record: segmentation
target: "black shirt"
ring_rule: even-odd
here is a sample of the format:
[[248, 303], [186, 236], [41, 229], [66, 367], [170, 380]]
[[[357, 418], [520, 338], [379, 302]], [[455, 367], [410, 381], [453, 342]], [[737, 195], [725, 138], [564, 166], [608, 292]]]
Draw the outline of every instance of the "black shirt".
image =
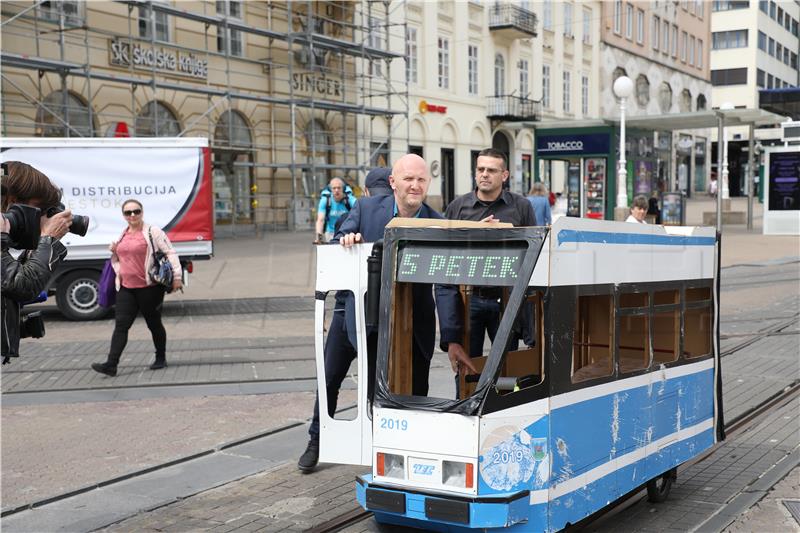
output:
[[519, 194], [504, 190], [495, 202], [484, 202], [478, 199], [474, 190], [469, 193], [462, 195], [449, 204], [445, 212], [445, 218], [453, 220], [462, 220], [479, 221], [491, 215], [501, 222], [510, 223], [514, 226], [536, 226], [535, 214], [528, 199]]

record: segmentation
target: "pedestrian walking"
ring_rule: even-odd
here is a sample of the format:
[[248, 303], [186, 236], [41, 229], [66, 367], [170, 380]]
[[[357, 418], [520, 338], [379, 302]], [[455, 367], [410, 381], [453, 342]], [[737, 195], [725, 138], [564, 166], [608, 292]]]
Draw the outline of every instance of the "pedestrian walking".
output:
[[341, 178], [333, 178], [325, 188], [321, 191], [316, 224], [316, 235], [315, 244], [320, 244], [329, 242], [335, 234], [337, 222], [340, 218], [347, 215], [357, 202], [357, 198], [353, 194], [351, 187], [344, 182]]
[[145, 223], [143, 204], [137, 200], [131, 199], [123, 202], [122, 213], [128, 225], [119, 238], [111, 244], [111, 263], [116, 275], [115, 282], [117, 291], [114, 327], [107, 362], [91, 364], [93, 370], [112, 377], [116, 375], [119, 361], [128, 339], [128, 332], [140, 311], [151, 333], [155, 349], [155, 359], [149, 368], [155, 370], [166, 367], [166, 332], [161, 319], [161, 310], [166, 288], [153, 280], [150, 273], [155, 261], [155, 250], [165, 253], [173, 269], [172, 291], [182, 288], [182, 274], [179, 259], [166, 234], [159, 228]]
[[546, 186], [541, 182], [535, 182], [531, 188], [527, 197], [533, 209], [536, 221], [540, 225], [551, 225], [552, 221], [551, 206]]

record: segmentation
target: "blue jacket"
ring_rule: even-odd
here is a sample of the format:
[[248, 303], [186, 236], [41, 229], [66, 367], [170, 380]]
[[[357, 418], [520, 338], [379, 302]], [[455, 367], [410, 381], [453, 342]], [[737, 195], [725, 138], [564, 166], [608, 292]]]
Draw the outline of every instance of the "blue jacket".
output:
[[[363, 242], [374, 242], [384, 237], [385, 226], [394, 218], [394, 195], [362, 198], [351, 210], [348, 216], [337, 232], [332, 242], [337, 242], [343, 236], [350, 233], [361, 233]], [[414, 284], [412, 291], [413, 299], [413, 320], [414, 340], [420, 352], [428, 359], [432, 357], [435, 341], [435, 309], [431, 284]], [[345, 319], [348, 337], [353, 346], [356, 346], [355, 307], [352, 293], [348, 293], [348, 297], [345, 306]], [[419, 218], [443, 219], [443, 217], [424, 202], [419, 211]]]

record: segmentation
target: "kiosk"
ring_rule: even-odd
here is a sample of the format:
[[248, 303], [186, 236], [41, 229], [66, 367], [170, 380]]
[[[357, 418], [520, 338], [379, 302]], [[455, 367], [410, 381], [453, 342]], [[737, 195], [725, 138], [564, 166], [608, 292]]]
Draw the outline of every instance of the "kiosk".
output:
[[777, 234], [800, 235], [800, 145], [779, 147], [775, 146], [766, 148], [764, 155], [764, 188], [763, 234]]

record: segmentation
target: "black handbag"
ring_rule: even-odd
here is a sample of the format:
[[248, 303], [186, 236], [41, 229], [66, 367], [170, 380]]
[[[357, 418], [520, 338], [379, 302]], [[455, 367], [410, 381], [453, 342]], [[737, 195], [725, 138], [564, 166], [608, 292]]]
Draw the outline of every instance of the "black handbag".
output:
[[172, 266], [166, 254], [159, 249], [155, 247], [150, 230], [148, 231], [150, 242], [153, 252], [154, 261], [150, 268], [149, 274], [151, 278], [155, 283], [164, 287], [168, 293], [172, 291], [172, 285], [174, 276]]

